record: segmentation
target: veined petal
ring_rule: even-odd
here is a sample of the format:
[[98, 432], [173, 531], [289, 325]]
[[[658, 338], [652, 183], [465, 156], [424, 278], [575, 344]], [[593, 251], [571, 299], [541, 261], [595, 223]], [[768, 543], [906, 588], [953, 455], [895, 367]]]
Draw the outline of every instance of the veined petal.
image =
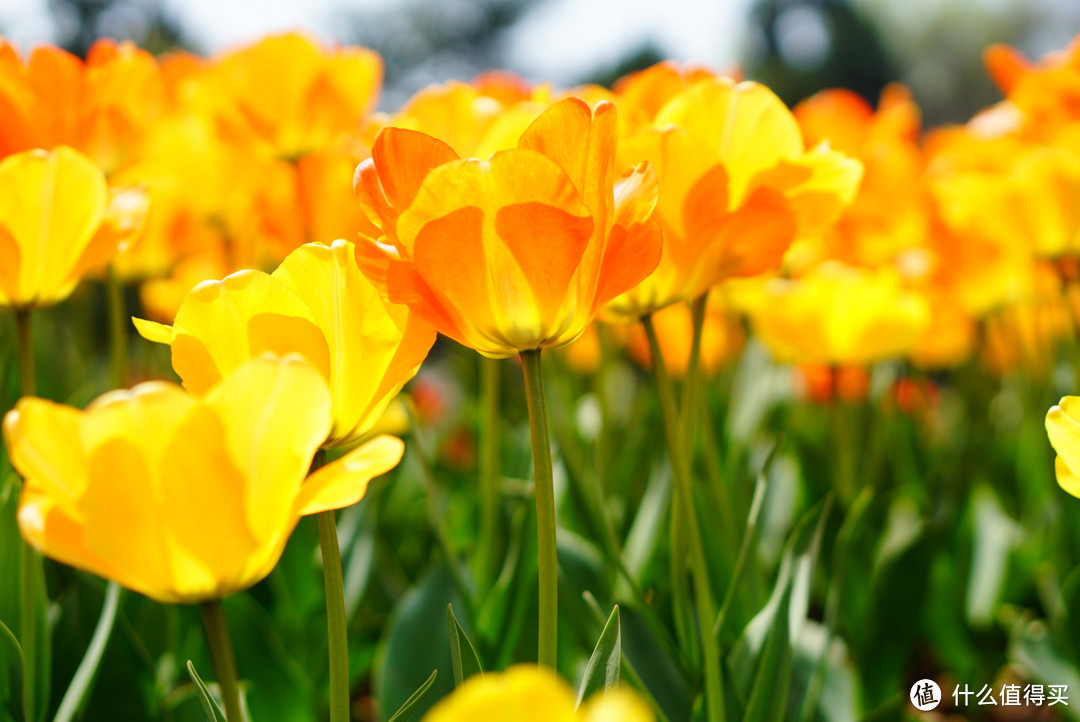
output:
[[385, 302], [375, 287], [359, 269], [353, 244], [338, 239], [331, 246], [308, 244], [291, 253], [271, 276], [293, 291], [310, 309], [312, 319], [322, 330], [329, 348], [330, 369], [329, 382], [334, 405], [335, 425], [331, 437], [333, 443], [348, 443], [366, 432], [392, 398], [416, 372], [436, 339], [434, 330], [404, 306]]
[[323, 467], [307, 478], [296, 500], [297, 514], [308, 515], [324, 511], [343, 508], [358, 502], [365, 494], [369, 483], [372, 479], [389, 471], [399, 463], [404, 453], [404, 443], [396, 437], [383, 435], [364, 443], [341, 458]]
[[190, 291], [181, 305], [173, 327], [172, 354], [173, 367], [188, 390], [197, 395], [205, 394], [224, 377], [251, 358], [267, 352], [280, 355], [296, 352], [302, 355], [329, 380], [330, 374], [329, 351], [327, 341], [315, 320], [310, 309], [287, 285], [265, 273], [248, 270], [233, 274], [220, 281], [205, 281]]
[[225, 429], [230, 458], [248, 482], [245, 503], [248, 526], [256, 539], [266, 544], [287, 532], [296, 494], [315, 453], [327, 438], [332, 426], [331, 398], [325, 382], [317, 370], [298, 356], [292, 355], [284, 358], [260, 357], [247, 361], [206, 396], [206, 404], [219, 415]]

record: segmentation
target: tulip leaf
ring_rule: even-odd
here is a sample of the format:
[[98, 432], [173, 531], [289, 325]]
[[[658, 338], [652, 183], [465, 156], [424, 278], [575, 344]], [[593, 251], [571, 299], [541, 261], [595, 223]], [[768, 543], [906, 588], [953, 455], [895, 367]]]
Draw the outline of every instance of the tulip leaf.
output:
[[69, 685], [54, 719], [54, 722], [69, 722], [74, 719], [88, 695], [112, 631], [118, 608], [120, 597], [120, 587], [114, 582], [110, 582], [107, 589], [100, 617], [86, 652]]
[[620, 678], [620, 671], [622, 651], [619, 606], [615, 605], [601, 633], [586, 667], [577, 697], [577, 705], [595, 693], [618, 685]]
[[388, 722], [406, 722], [409, 718], [410, 714], [426, 694], [434, 683], [438, 675], [438, 671], [436, 668], [427, 679], [404, 703], [395, 714], [390, 717]]
[[484, 674], [477, 652], [453, 612], [452, 604], [447, 604], [447, 620], [451, 655], [455, 686], [459, 686], [464, 680], [476, 674]]
[[208, 722], [225, 722], [226, 718], [224, 713], [221, 709], [207, 686], [197, 672], [192, 662], [188, 659], [187, 664], [188, 673], [198, 693], [201, 705]]
[[24, 713], [22, 707], [22, 684], [23, 662], [22, 651], [17, 639], [5, 623], [0, 620], [0, 701], [0, 719], [7, 720], [15, 720], [24, 718]]

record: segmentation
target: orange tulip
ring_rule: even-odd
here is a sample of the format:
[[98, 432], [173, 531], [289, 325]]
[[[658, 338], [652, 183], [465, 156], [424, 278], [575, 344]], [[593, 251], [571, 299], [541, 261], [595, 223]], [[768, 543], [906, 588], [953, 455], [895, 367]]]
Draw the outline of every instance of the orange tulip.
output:
[[238, 142], [254, 139], [273, 156], [293, 160], [325, 147], [342, 135], [358, 131], [363, 117], [375, 105], [382, 78], [382, 61], [375, 52], [361, 47], [324, 48], [315, 40], [297, 32], [266, 37], [254, 44], [232, 52], [217, 60], [207, 72], [211, 91], [218, 94], [223, 119]]
[[356, 246], [359, 264], [393, 302], [407, 304], [439, 331], [489, 357], [509, 357], [523, 350], [558, 347], [577, 339], [606, 302], [636, 285], [657, 266], [662, 239], [652, 216], [657, 190], [654, 172], [645, 164], [619, 177], [615, 165], [617, 117], [614, 106], [603, 101], [593, 110], [580, 99], [568, 98], [538, 116], [521, 137], [517, 148], [496, 152], [488, 160], [462, 159], [448, 145], [422, 133], [392, 127], [381, 130], [375, 141], [372, 158], [359, 165], [354, 183], [361, 206], [382, 232], [379, 242], [361, 242]]
[[859, 161], [823, 147], [807, 150], [794, 116], [772, 92], [759, 84], [716, 77], [697, 81], [670, 99], [655, 116], [651, 126], [625, 140], [619, 155], [626, 161], [647, 160], [655, 166], [661, 183], [657, 211], [665, 237], [663, 258], [652, 277], [607, 305], [607, 315], [632, 320], [677, 302], [698, 296], [729, 277], [757, 275], [777, 268], [791, 243], [801, 234], [811, 234], [833, 220], [853, 196], [862, 172]]
[[24, 65], [12, 47], [0, 38], [0, 156], [23, 150], [68, 145], [86, 154], [108, 175], [128, 163], [151, 123], [163, 109], [165, 88], [160, 70], [153, 56], [129, 42], [117, 43], [110, 40], [98, 40], [90, 49], [85, 62], [57, 47], [43, 46], [35, 49]]

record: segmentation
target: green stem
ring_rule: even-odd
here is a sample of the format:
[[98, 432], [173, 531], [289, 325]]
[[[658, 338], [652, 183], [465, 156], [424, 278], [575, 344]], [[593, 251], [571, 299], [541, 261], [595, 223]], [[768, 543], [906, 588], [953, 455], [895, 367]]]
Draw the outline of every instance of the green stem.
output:
[[68, 722], [74, 720], [88, 696], [113, 629], [119, 605], [121, 589], [115, 582], [109, 582], [107, 588], [101, 613], [86, 652], [76, 671], [59, 707], [53, 722]]
[[476, 568], [477, 588], [482, 595], [486, 593], [499, 560], [497, 556], [498, 516], [500, 498], [499, 485], [499, 414], [500, 360], [480, 356], [480, 442], [479, 474], [481, 501], [481, 523]]
[[[42, 662], [38, 655], [48, 655], [47, 640], [45, 648], [39, 649], [38, 610], [44, 590], [39, 584], [39, 580], [43, 580], [43, 558], [26, 542], [22, 543], [20, 632], [19, 640], [23, 653], [23, 689], [24, 709], [29, 720], [37, 717], [36, 681]], [[21, 382], [21, 395], [33, 397], [36, 393], [36, 383], [31, 309], [18, 307], [15, 311]]]
[[34, 396], [36, 392], [36, 387], [32, 323], [31, 310], [26, 308], [15, 309], [15, 317], [17, 332], [21, 379], [21, 392], [23, 396]]
[[694, 579], [694, 589], [704, 664], [706, 701], [709, 722], [717, 722], [724, 719], [725, 711], [723, 699], [722, 673], [718, 640], [712, 633], [712, 625], [718, 614], [712, 596], [705, 553], [697, 517], [693, 495], [691, 472], [683, 447], [673, 388], [667, 372], [651, 316], [645, 315], [642, 321], [650, 346], [653, 371], [660, 400], [670, 463], [675, 484], [676, 501], [681, 510], [681, 521], [685, 526], [691, 569]]
[[107, 273], [107, 303], [109, 323], [110, 358], [110, 382], [113, 388], [122, 388], [126, 386], [126, 364], [128, 353], [128, 343], [125, 304], [123, 293], [123, 286], [113, 265], [109, 265]]
[[538, 661], [540, 665], [555, 668], [557, 661], [557, 572], [556, 522], [553, 477], [547, 407], [543, 387], [540, 350], [521, 351], [521, 356], [530, 424], [534, 463], [537, 519], [539, 583], [539, 625]]
[[686, 377], [683, 389], [682, 412], [682, 424], [685, 447], [689, 458], [693, 458], [696, 437], [701, 379], [701, 348], [705, 314], [708, 295], [707, 291], [691, 302], [692, 330], [692, 342]]
[[201, 617], [211, 656], [215, 677], [219, 686], [226, 713], [227, 722], [241, 722], [243, 718], [241, 710], [236, 660], [221, 601], [217, 600], [200, 604]]
[[317, 518], [325, 588], [329, 645], [330, 689], [330, 722], [349, 722], [350, 697], [347, 626], [340, 552], [334, 510], [319, 512]]

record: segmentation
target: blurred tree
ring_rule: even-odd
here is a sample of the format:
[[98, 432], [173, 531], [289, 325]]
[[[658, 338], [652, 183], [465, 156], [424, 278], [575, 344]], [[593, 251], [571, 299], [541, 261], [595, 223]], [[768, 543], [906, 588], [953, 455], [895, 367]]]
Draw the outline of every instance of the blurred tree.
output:
[[753, 41], [746, 63], [746, 76], [769, 85], [787, 104], [793, 104], [824, 88], [843, 87], [853, 90], [874, 104], [882, 88], [899, 77], [894, 62], [882, 41], [877, 27], [847, 0], [758, 0], [751, 12], [750, 21]]
[[526, 0], [406, 0], [376, 9], [350, 12], [345, 18], [349, 28], [342, 33], [344, 41], [364, 45], [379, 52], [385, 61], [385, 82], [381, 105], [385, 109], [396, 108], [415, 92], [432, 82], [442, 82], [451, 78], [469, 79], [482, 70], [506, 67], [503, 39], [506, 31], [517, 23], [527, 9], [535, 8], [538, 3]]
[[48, 0], [56, 30], [57, 45], [83, 57], [95, 40], [104, 36], [120, 40], [132, 40], [156, 55], [174, 48], [194, 49], [194, 45], [179, 23], [163, 6], [160, 0]]

